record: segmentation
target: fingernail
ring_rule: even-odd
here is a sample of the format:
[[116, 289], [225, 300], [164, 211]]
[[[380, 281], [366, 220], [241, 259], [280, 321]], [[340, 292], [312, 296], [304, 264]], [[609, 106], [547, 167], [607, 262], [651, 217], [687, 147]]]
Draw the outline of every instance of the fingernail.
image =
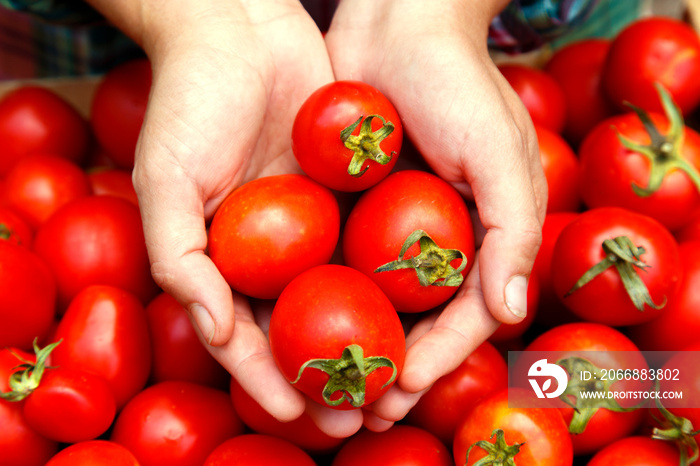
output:
[[521, 275], [515, 275], [507, 282], [505, 289], [505, 304], [512, 314], [521, 319], [527, 315], [527, 294], [528, 282], [526, 277]]
[[215, 324], [209, 313], [205, 307], [196, 303], [190, 306], [190, 311], [199, 328], [201, 333], [205, 336], [207, 343], [210, 344], [213, 340], [215, 332]]

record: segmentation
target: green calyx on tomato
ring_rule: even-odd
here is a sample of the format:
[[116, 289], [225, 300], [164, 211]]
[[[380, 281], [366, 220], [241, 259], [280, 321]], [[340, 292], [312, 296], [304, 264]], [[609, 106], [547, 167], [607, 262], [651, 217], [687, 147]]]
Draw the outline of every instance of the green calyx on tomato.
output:
[[[415, 269], [421, 286], [460, 286], [463, 280], [462, 272], [467, 264], [467, 256], [459, 250], [440, 248], [424, 230], [414, 230], [406, 239], [399, 253], [398, 260], [392, 261], [377, 268], [375, 273], [405, 269]], [[421, 251], [419, 255], [404, 260], [407, 251], [414, 243], [419, 243]], [[455, 269], [450, 263], [456, 259], [462, 259], [459, 267]]]
[[602, 244], [606, 257], [586, 271], [567, 293], [565, 297], [573, 293], [610, 267], [615, 266], [622, 281], [623, 285], [634, 305], [639, 311], [643, 313], [645, 304], [655, 309], [660, 309], [666, 305], [666, 297], [659, 306], [653, 302], [648, 290], [636, 271], [635, 267], [641, 270], [650, 266], [642, 261], [640, 256], [647, 251], [642, 247], [634, 245], [628, 236], [620, 236], [613, 239], [606, 239]]
[[[385, 120], [381, 115], [370, 115], [365, 118], [361, 116], [352, 124], [341, 131], [340, 138], [346, 148], [352, 150], [354, 154], [348, 167], [348, 174], [355, 177], [361, 176], [369, 167], [362, 168], [366, 160], [373, 160], [380, 164], [385, 165], [389, 162], [394, 154], [387, 155], [380, 147], [380, 143], [393, 132], [395, 127], [393, 123]], [[382, 127], [376, 131], [372, 131], [372, 119], [379, 118], [382, 123]], [[361, 122], [360, 131], [358, 135], [351, 134]]]
[[[364, 405], [366, 381], [367, 376], [380, 367], [388, 367], [393, 370], [392, 375], [382, 387], [384, 388], [393, 382], [397, 374], [397, 367], [391, 359], [380, 356], [369, 357], [365, 358], [363, 348], [355, 343], [344, 348], [340, 359], [313, 359], [306, 362], [300, 367], [297, 378], [292, 384], [297, 383], [300, 379], [304, 370], [308, 367], [319, 369], [329, 375], [329, 379], [322, 392], [323, 399], [330, 406], [338, 406], [346, 399], [353, 407], [358, 408]], [[336, 392], [342, 392], [342, 397], [335, 399], [331, 399]]]
[[695, 430], [689, 419], [677, 416], [668, 411], [661, 403], [657, 397], [655, 400], [657, 407], [664, 417], [662, 421], [663, 428], [655, 427], [652, 432], [652, 438], [660, 440], [675, 442], [679, 449], [681, 465], [689, 465], [696, 461], [700, 455], [699, 448], [695, 436], [700, 433], [700, 429]]
[[[621, 407], [614, 397], [607, 396], [611, 391], [611, 387], [617, 380], [606, 377], [604, 372], [587, 359], [575, 356], [559, 360], [555, 363], [561, 367], [568, 373], [569, 381], [565, 390], [560, 397], [562, 401], [574, 409], [573, 416], [569, 425], [569, 432], [573, 434], [580, 434], [584, 431], [589, 421], [601, 407], [614, 412], [626, 412], [635, 410], [639, 406]], [[581, 374], [592, 374], [588, 380], [582, 380]], [[583, 392], [591, 393], [588, 398], [579, 396]], [[575, 398], [575, 402], [571, 402], [571, 397]]]
[[13, 234], [13, 232], [8, 226], [3, 223], [0, 223], [0, 239], [5, 240], [7, 240], [11, 238]]
[[520, 452], [520, 448], [525, 442], [511, 445], [507, 445], [504, 436], [504, 431], [501, 429], [494, 429], [491, 434], [490, 440], [496, 435], [496, 441], [492, 443], [486, 440], [481, 440], [471, 445], [467, 451], [467, 456], [465, 464], [468, 463], [469, 456], [473, 447], [476, 446], [486, 451], [488, 455], [475, 462], [473, 466], [516, 466], [514, 459], [515, 455]]
[[36, 338], [33, 343], [36, 359], [35, 364], [17, 355], [16, 356], [22, 363], [14, 368], [19, 370], [12, 373], [9, 379], [10, 392], [0, 392], [0, 399], [13, 402], [17, 402], [24, 399], [28, 396], [38, 387], [46, 367], [46, 363], [49, 356], [53, 350], [62, 340], [50, 344], [43, 348], [38, 347]]
[[667, 173], [673, 170], [679, 170], [685, 173], [693, 183], [698, 191], [700, 191], [700, 175], [693, 165], [681, 156], [681, 150], [683, 143], [684, 121], [680, 110], [676, 105], [668, 92], [658, 81], [655, 85], [658, 92], [666, 115], [670, 123], [669, 129], [666, 135], [662, 135], [651, 119], [648, 113], [642, 109], [631, 104], [627, 104], [636, 113], [649, 135], [651, 140], [650, 144], [644, 145], [630, 140], [618, 132], [618, 138], [623, 146], [630, 150], [638, 153], [647, 158], [651, 164], [650, 175], [646, 188], [632, 183], [632, 189], [638, 196], [643, 197], [649, 196], [659, 189]]

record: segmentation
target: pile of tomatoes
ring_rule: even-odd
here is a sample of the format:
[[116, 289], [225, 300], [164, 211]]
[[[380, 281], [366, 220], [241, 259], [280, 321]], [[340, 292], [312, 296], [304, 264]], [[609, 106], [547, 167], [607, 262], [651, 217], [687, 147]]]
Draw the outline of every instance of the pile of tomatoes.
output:
[[[0, 390], [0, 465], [161, 464], [305, 464], [538, 465], [683, 465], [697, 460], [698, 399], [700, 329], [700, 135], [692, 128], [700, 100], [700, 38], [685, 22], [653, 16], [630, 24], [613, 39], [584, 39], [556, 51], [541, 68], [504, 62], [499, 69], [526, 106], [535, 125], [549, 193], [543, 239], [528, 286], [528, 316], [518, 324], [502, 326], [455, 370], [437, 381], [403, 419], [385, 432], [363, 430], [348, 439], [329, 438], [306, 415], [286, 424], [273, 419], [205, 349], [183, 308], [152, 280], [137, 200], [131, 181], [133, 157], [151, 83], [150, 64], [142, 59], [119, 65], [101, 79], [87, 119], [51, 89], [26, 84], [0, 97]], [[417, 318], [440, 309], [452, 298], [472, 266], [478, 247], [468, 201], [428, 169], [403, 134], [399, 114], [380, 92], [361, 82], [341, 81], [320, 88], [300, 107], [290, 139], [301, 173], [263, 177], [241, 185], [222, 203], [208, 226], [208, 254], [234, 291], [272, 309], [268, 336], [275, 361], [288, 381], [314, 401], [338, 409], [358, 409], [379, 398], [394, 384], [403, 367], [407, 330]], [[516, 400], [533, 394], [528, 381], [509, 380], [509, 351], [557, 356], [570, 381], [561, 399], [521, 407]], [[659, 390], [683, 390], [683, 404], [631, 403], [575, 397], [579, 388], [606, 393], [622, 387], [583, 378], [581, 374], [626, 373], [653, 374]], [[646, 352], [658, 352], [667, 359], [647, 362]], [[668, 385], [675, 370], [683, 383]]]

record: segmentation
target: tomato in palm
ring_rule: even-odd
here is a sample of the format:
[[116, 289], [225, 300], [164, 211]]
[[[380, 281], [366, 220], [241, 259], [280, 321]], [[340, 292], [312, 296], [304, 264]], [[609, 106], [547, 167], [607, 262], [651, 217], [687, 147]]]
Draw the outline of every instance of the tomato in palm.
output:
[[36, 337], [41, 340], [47, 336], [54, 322], [56, 295], [56, 281], [46, 263], [36, 254], [24, 246], [14, 244], [6, 240], [0, 239], [0, 302], [0, 347], [15, 347], [31, 350], [33, 341]]
[[407, 423], [420, 427], [436, 436], [446, 445], [451, 446], [457, 428], [466, 413], [478, 403], [480, 399], [508, 386], [508, 370], [504, 358], [492, 344], [486, 341], [478, 347], [452, 372], [438, 379], [409, 412], [405, 419]]
[[[641, 424], [644, 414], [644, 409], [627, 409], [644, 400], [628, 399], [624, 401], [609, 397], [608, 393], [646, 388], [641, 382], [633, 380], [616, 380], [613, 376], [606, 379], [613, 383], [607, 384], [602, 382], [601, 370], [646, 370], [648, 365], [642, 353], [634, 343], [621, 332], [611, 327], [596, 323], [576, 322], [557, 326], [542, 333], [529, 344], [518, 360], [517, 366], [528, 368], [537, 360], [546, 356], [549, 362], [558, 364], [568, 372], [569, 381], [563, 394], [575, 405], [577, 409], [561, 404], [560, 410], [571, 434], [574, 454], [590, 454], [610, 443], [633, 433]], [[517, 377], [522, 371], [513, 371], [513, 385], [528, 387], [528, 392], [532, 394], [529, 383]], [[601, 398], [584, 398], [580, 396], [580, 391], [605, 393]], [[581, 371], [589, 371], [592, 375], [598, 370], [597, 379], [582, 380]], [[583, 358], [583, 362], [573, 358]]]
[[45, 466], [140, 466], [134, 455], [127, 449], [120, 445], [110, 441], [101, 439], [81, 442], [67, 446], [55, 455], [47, 462]]
[[249, 395], [235, 379], [230, 377], [230, 393], [234, 408], [243, 423], [256, 433], [272, 436], [286, 440], [301, 448], [305, 451], [314, 454], [322, 454], [334, 452], [346, 439], [331, 437], [319, 429], [309, 414], [305, 412], [295, 420], [287, 422], [281, 422], [268, 413], [254, 398]]
[[167, 381], [149, 386], [132, 398], [117, 416], [110, 436], [110, 440], [123, 446], [133, 453], [141, 466], [147, 466], [168, 464], [174, 466], [201, 466], [207, 457], [215, 448], [228, 439], [244, 433], [244, 427], [234, 411], [229, 395], [224, 391], [186, 381]]
[[91, 194], [91, 188], [86, 173], [75, 163], [53, 154], [36, 153], [23, 157], [7, 174], [5, 180], [5, 194], [4, 203], [22, 215], [29, 224], [35, 229], [49, 218], [57, 209], [71, 201]]
[[571, 466], [573, 459], [573, 453], [571, 441], [566, 425], [559, 411], [548, 406], [522, 407], [509, 407], [509, 399], [517, 399], [520, 393], [518, 388], [512, 387], [495, 392], [480, 401], [462, 420], [456, 431], [453, 447], [454, 464], [469, 466], [486, 457], [508, 459], [519, 466]]
[[473, 226], [466, 204], [458, 192], [449, 184], [433, 174], [417, 170], [406, 170], [393, 173], [362, 195], [350, 213], [343, 231], [342, 246], [345, 263], [367, 275], [379, 286], [399, 312], [419, 312], [434, 308], [452, 297], [473, 264], [475, 249]]
[[581, 145], [579, 152], [581, 197], [588, 207], [613, 206], [623, 207], [653, 217], [672, 230], [681, 228], [700, 212], [700, 134], [683, 124], [682, 119], [664, 91], [660, 88], [660, 95], [666, 106], [666, 113], [638, 114], [631, 112], [609, 118], [601, 122], [590, 132]]
[[296, 277], [284, 290], [275, 304], [269, 326], [269, 338], [272, 354], [283, 375], [298, 389], [319, 403], [337, 409], [355, 409], [375, 401], [391, 387], [402, 369], [405, 355], [405, 339], [402, 324], [390, 301], [372, 281], [361, 273], [347, 266], [328, 264], [312, 268]]
[[700, 240], [679, 243], [679, 250], [682, 272], [682, 277], [676, 294], [663, 313], [651, 321], [628, 328], [628, 333], [638, 346], [645, 351], [680, 351], [689, 345], [700, 340]]
[[660, 111], [661, 107], [655, 96], [654, 84], [658, 82], [668, 90], [686, 116], [700, 103], [700, 40], [695, 30], [684, 21], [670, 17], [652, 16], [632, 23], [625, 28], [612, 40], [604, 66], [603, 81], [607, 93], [614, 102], [624, 108], [625, 101], [650, 111]]
[[379, 91], [366, 83], [355, 81], [336, 81], [321, 87], [311, 94], [299, 109], [292, 128], [292, 150], [299, 164], [306, 174], [323, 185], [335, 190], [353, 192], [369, 188], [388, 175], [398, 159], [403, 138], [402, 125], [398, 114], [389, 100]]
[[309, 454], [299, 447], [284, 439], [269, 435], [251, 433], [237, 436], [227, 440], [217, 447], [205, 460], [204, 466], [225, 466], [229, 465], [246, 466], [273, 466], [284, 464], [298, 466], [316, 466], [316, 463]]
[[427, 431], [414, 426], [396, 424], [389, 429], [382, 432], [362, 431], [351, 438], [338, 452], [332, 462], [332, 466], [350, 466], [360, 464], [367, 466], [449, 466], [453, 464], [448, 448], [436, 437]]
[[152, 81], [151, 67], [148, 58], [138, 58], [118, 65], [107, 72], [103, 77], [96, 89], [92, 101], [90, 112], [90, 125], [97, 141], [120, 168], [133, 169], [136, 146], [145, 115]]
[[500, 72], [520, 98], [534, 123], [548, 128], [557, 133], [561, 133], [564, 128], [567, 111], [565, 94], [557, 81], [543, 70], [528, 65], [512, 63], [505, 63], [498, 66]]
[[544, 71], [555, 79], [564, 93], [567, 111], [565, 124], [562, 135], [576, 148], [586, 135], [596, 124], [617, 112], [616, 108], [605, 92], [602, 83], [603, 68], [610, 44], [610, 40], [602, 38], [588, 38], [573, 42], [555, 51], [544, 67]]
[[224, 388], [228, 387], [230, 376], [224, 367], [207, 351], [205, 346], [201, 343], [188, 316], [186, 309], [181, 305], [169, 294], [162, 292], [147, 305], [145, 310], [148, 321], [153, 360], [150, 378], [151, 384], [167, 380], [185, 380], [198, 383], [216, 388]]
[[2, 143], [2, 151], [0, 151], [0, 177], [4, 176], [21, 158], [33, 152], [49, 152], [78, 163], [86, 156], [90, 142], [89, 125], [74, 107], [53, 91], [44, 87], [26, 85], [9, 92], [0, 101], [0, 139]]
[[304, 175], [290, 174], [264, 177], [248, 182], [232, 192], [221, 205], [212, 219], [209, 234], [209, 254], [212, 260], [231, 287], [243, 294], [256, 298], [269, 299], [276, 298], [290, 281], [300, 273], [314, 266], [329, 262], [338, 242], [340, 226], [340, 217], [338, 204], [331, 191]]
[[541, 125], [535, 126], [537, 136], [541, 163], [544, 171], [548, 189], [547, 212], [570, 211], [577, 211], [581, 203], [578, 184], [579, 170], [579, 160], [571, 147], [565, 139], [557, 133]]
[[115, 286], [135, 294], [145, 304], [157, 294], [158, 289], [150, 274], [150, 267], [139, 209], [131, 202], [112, 196], [87, 196], [72, 201], [58, 209], [36, 232], [33, 249], [49, 266], [58, 281], [58, 312], [63, 312], [74, 296], [86, 286], [97, 284]]
[[[29, 466], [44, 466], [49, 458], [55, 454], [59, 447], [58, 442], [49, 439], [38, 433], [30, 427], [23, 413], [23, 401], [16, 402], [0, 399], [0, 444], [0, 463], [4, 466], [18, 465]], [[34, 354], [15, 348], [3, 347], [0, 351], [0, 392], [10, 392], [9, 381], [10, 377], [16, 370], [16, 365], [23, 363], [18, 357], [31, 363], [35, 362]]]
[[665, 311], [666, 303], [673, 301], [681, 276], [680, 259], [677, 242], [665, 227], [650, 217], [625, 209], [614, 207], [600, 207], [582, 213], [561, 231], [553, 250], [551, 268], [554, 290], [567, 308], [584, 320], [615, 326], [632, 325], [650, 321]]
[[593, 456], [587, 464], [587, 466], [675, 466], [679, 464], [680, 456], [677, 447], [671, 443], [643, 436], [632, 436], [618, 440], [599, 451]]
[[115, 287], [104, 285], [91, 285], [80, 291], [72, 301], [56, 328], [54, 338], [63, 342], [54, 349], [52, 356], [55, 364], [65, 368], [79, 369], [100, 375], [108, 381], [114, 394], [119, 409], [146, 385], [152, 362], [151, 346], [145, 310], [140, 301], [131, 293]]

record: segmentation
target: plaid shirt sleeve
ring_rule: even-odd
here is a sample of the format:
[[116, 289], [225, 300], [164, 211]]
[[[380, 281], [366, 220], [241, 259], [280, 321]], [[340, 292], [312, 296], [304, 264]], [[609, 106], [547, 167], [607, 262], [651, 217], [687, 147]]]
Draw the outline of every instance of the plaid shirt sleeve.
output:
[[85, 2], [80, 0], [0, 0], [0, 6], [13, 10], [30, 14], [35, 17], [53, 24], [84, 24], [103, 20], [102, 16]]

